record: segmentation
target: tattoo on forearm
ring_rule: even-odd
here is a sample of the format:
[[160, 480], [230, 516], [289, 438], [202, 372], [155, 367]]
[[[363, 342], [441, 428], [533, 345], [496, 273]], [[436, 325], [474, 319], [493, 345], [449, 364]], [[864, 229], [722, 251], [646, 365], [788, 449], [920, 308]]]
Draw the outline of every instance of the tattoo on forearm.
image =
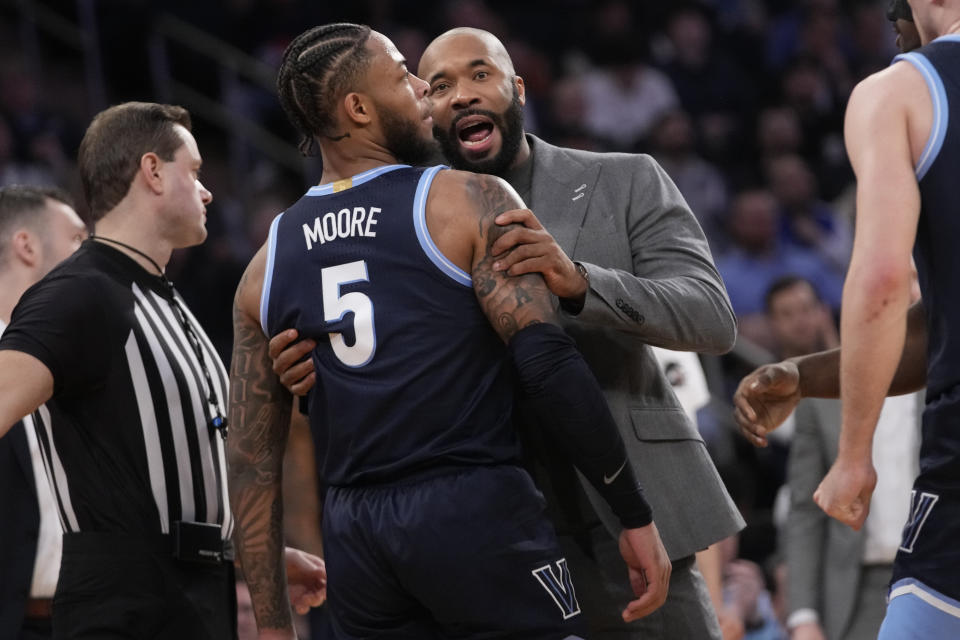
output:
[[539, 274], [529, 274], [518, 276], [509, 276], [505, 272], [493, 270], [492, 266], [495, 261], [492, 248], [497, 239], [513, 227], [498, 226], [493, 220], [501, 213], [517, 207], [518, 203], [496, 178], [482, 174], [474, 174], [468, 181], [467, 186], [471, 201], [477, 203], [478, 222], [480, 234], [485, 240], [485, 253], [474, 266], [472, 276], [476, 295], [488, 318], [495, 319], [494, 326], [501, 338], [507, 343], [518, 330], [535, 323], [555, 320], [555, 306], [553, 298]]
[[292, 625], [283, 557], [282, 506], [281, 486], [282, 464], [289, 425], [291, 398], [272, 371], [266, 339], [255, 324], [235, 306], [234, 313], [234, 345], [231, 365], [230, 436], [227, 441], [229, 466], [228, 484], [236, 523], [236, 541], [245, 577], [250, 589], [259, 628], [284, 629]]

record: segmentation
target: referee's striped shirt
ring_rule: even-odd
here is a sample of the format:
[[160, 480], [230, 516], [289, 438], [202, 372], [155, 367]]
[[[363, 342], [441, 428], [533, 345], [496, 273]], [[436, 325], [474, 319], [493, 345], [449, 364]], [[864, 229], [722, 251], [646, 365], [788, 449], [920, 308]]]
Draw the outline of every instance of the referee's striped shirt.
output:
[[224, 439], [210, 424], [213, 416], [227, 414], [228, 375], [209, 339], [178, 295], [179, 310], [165, 285], [120, 251], [89, 239], [80, 250], [25, 293], [0, 341], [0, 349], [11, 349], [31, 354], [46, 365], [54, 377], [54, 396], [25, 422], [27, 427], [35, 426], [65, 532], [97, 531], [149, 536], [170, 533], [172, 522], [181, 521], [219, 524], [223, 540], [231, 536], [233, 523], [227, 494]]

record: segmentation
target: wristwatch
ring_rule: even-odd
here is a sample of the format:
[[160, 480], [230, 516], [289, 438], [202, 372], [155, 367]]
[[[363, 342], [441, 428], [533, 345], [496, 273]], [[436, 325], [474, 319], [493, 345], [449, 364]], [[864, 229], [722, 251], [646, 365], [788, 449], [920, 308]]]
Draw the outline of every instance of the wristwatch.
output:
[[589, 283], [589, 275], [586, 269], [583, 264], [578, 262], [573, 262], [580, 276]]

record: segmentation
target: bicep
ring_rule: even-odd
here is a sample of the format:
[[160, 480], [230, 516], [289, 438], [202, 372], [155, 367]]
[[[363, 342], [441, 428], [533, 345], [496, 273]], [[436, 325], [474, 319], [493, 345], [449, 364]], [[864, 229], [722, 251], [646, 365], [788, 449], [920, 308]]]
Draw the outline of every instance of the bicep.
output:
[[890, 90], [884, 83], [875, 82], [859, 85], [851, 96], [846, 117], [844, 134], [850, 160], [857, 178], [856, 210], [857, 220], [853, 260], [893, 260], [904, 269], [909, 269], [909, 258], [914, 242], [920, 209], [920, 195], [913, 163], [907, 126], [907, 111], [902, 101], [889, 98], [886, 93]]
[[520, 225], [501, 226], [496, 224], [495, 217], [505, 211], [523, 207], [523, 201], [503, 180], [479, 174], [468, 179], [467, 190], [477, 221], [471, 272], [474, 290], [481, 307], [493, 327], [504, 341], [508, 342], [516, 332], [529, 325], [541, 322], [556, 322], [554, 300], [539, 272], [510, 277], [505, 271], [493, 270], [494, 257], [493, 248], [495, 241], [509, 230]]
[[53, 377], [49, 369], [37, 358], [22, 352], [11, 350], [2, 350], [0, 354], [0, 436], [5, 435], [11, 426], [25, 416], [30, 414], [52, 397], [54, 385]]

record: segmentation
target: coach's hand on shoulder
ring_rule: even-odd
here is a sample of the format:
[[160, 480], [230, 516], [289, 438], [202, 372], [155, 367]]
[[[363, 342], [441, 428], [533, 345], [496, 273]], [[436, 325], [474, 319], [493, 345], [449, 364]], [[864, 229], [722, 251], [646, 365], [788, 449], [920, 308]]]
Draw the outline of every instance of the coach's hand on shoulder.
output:
[[307, 613], [311, 607], [316, 607], [322, 605], [326, 599], [327, 576], [324, 562], [322, 558], [297, 549], [286, 547], [284, 551], [289, 596], [292, 606], [297, 613], [303, 615]]
[[620, 535], [619, 546], [621, 554], [628, 568], [630, 582], [634, 592], [638, 599], [630, 602], [622, 613], [624, 621], [629, 622], [644, 617], [659, 608], [667, 598], [672, 565], [658, 533], [655, 523], [651, 522], [648, 526], [623, 530]]
[[754, 445], [763, 447], [767, 445], [766, 435], [780, 425], [792, 412], [801, 398], [799, 371], [796, 364], [788, 359], [778, 363], [761, 366], [742, 379], [734, 395], [734, 416], [742, 435]]
[[495, 220], [498, 225], [505, 226], [514, 224], [521, 225], [508, 230], [492, 245], [491, 252], [496, 258], [493, 268], [513, 276], [529, 273], [541, 273], [550, 291], [559, 298], [578, 302], [582, 304], [588, 284], [575, 265], [531, 211], [527, 209], [516, 209], [499, 214]]
[[269, 355], [273, 362], [273, 371], [279, 378], [281, 383], [294, 395], [303, 396], [314, 386], [316, 379], [312, 358], [306, 357], [315, 348], [317, 343], [312, 339], [297, 340], [299, 333], [294, 329], [289, 329], [279, 333], [269, 341]]

